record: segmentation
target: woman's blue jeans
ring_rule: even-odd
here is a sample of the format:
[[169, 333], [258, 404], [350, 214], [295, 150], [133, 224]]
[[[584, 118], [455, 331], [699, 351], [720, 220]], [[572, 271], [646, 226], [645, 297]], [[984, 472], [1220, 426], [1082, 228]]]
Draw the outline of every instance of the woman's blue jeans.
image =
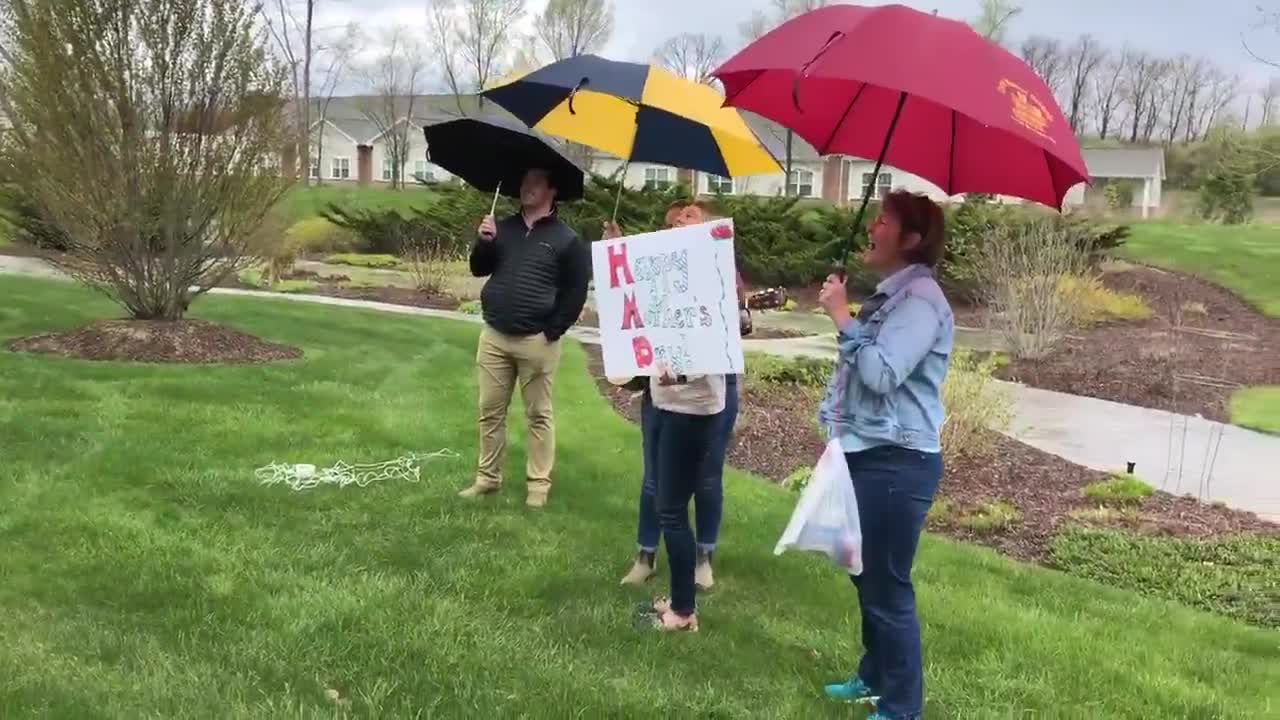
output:
[[[699, 479], [694, 491], [696, 540], [699, 550], [710, 552], [716, 548], [723, 513], [723, 474], [728, 445], [731, 440], [738, 413], [739, 399], [737, 375], [727, 375], [726, 380], [726, 405], [724, 410], [715, 417], [715, 429], [699, 472]], [[656, 470], [659, 466], [657, 445], [654, 441], [660, 414], [652, 403], [650, 394], [647, 390], [642, 398], [641, 419], [643, 451], [643, 483], [639, 503], [637, 544], [642, 551], [656, 552], [661, 535], [657, 504]]]
[[862, 550], [863, 574], [851, 577], [859, 595], [864, 652], [858, 671], [859, 678], [879, 697], [877, 712], [895, 720], [913, 720], [921, 715], [923, 707], [923, 671], [920, 632], [911, 573], [918, 542], [943, 471], [941, 455], [892, 446], [885, 446], [845, 455], [857, 498], [863, 542]]

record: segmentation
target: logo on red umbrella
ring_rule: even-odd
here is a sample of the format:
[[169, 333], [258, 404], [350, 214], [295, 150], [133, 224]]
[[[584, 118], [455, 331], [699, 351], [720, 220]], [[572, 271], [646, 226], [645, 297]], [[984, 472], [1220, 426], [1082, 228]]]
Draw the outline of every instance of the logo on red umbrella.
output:
[[1047, 134], [1047, 130], [1053, 119], [1052, 112], [1037, 96], [1006, 78], [999, 81], [997, 88], [998, 92], [1009, 97], [1012, 105], [1011, 112], [1013, 120], [1025, 128], [1047, 139], [1053, 139]]
[[711, 228], [711, 235], [714, 239], [723, 240], [733, 239], [734, 235], [732, 227], [727, 224], [721, 224]]

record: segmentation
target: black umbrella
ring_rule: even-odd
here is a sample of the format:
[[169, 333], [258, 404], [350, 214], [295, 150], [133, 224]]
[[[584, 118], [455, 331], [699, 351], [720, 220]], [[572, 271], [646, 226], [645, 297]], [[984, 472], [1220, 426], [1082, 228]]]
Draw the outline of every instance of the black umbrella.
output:
[[532, 168], [547, 169], [557, 190], [557, 201], [571, 201], [581, 199], [584, 193], [584, 171], [564, 155], [556, 142], [522, 125], [517, 120], [491, 115], [480, 117], [466, 117], [430, 124], [423, 128], [428, 147], [427, 155], [429, 160], [480, 190], [497, 194], [518, 198], [521, 181], [526, 171]]

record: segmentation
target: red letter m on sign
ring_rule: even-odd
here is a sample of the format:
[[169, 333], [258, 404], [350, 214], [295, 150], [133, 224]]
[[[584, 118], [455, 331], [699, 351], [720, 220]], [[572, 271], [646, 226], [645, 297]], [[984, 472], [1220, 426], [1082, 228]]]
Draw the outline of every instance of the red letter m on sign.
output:
[[638, 308], [634, 292], [624, 295], [623, 304], [623, 319], [621, 329], [626, 330], [644, 327]]

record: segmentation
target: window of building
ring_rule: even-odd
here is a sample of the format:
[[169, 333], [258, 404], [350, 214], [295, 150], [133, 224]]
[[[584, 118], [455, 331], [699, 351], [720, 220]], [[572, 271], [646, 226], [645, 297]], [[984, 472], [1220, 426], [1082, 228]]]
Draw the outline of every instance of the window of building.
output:
[[414, 169], [414, 178], [421, 181], [427, 182], [436, 180], [433, 168], [427, 160], [415, 160]]
[[733, 194], [735, 190], [734, 182], [732, 178], [723, 177], [709, 174], [706, 177], [707, 192], [711, 194]]
[[[882, 198], [890, 192], [892, 183], [892, 177], [890, 173], [881, 173], [876, 184], [876, 196]], [[871, 184], [875, 176], [871, 173], [863, 173], [862, 178], [861, 197], [866, 197]]]
[[814, 172], [806, 169], [793, 169], [788, 179], [787, 194], [796, 197], [809, 197], [813, 196], [814, 188]]
[[310, 160], [308, 170], [308, 176], [312, 179], [320, 179], [320, 166], [319, 159], [313, 156]]
[[350, 158], [346, 157], [333, 157], [331, 163], [331, 179], [350, 179], [351, 175], [350, 170]]
[[670, 168], [662, 167], [649, 167], [645, 169], [645, 179], [644, 188], [648, 190], [666, 188], [672, 186], [671, 172]]

